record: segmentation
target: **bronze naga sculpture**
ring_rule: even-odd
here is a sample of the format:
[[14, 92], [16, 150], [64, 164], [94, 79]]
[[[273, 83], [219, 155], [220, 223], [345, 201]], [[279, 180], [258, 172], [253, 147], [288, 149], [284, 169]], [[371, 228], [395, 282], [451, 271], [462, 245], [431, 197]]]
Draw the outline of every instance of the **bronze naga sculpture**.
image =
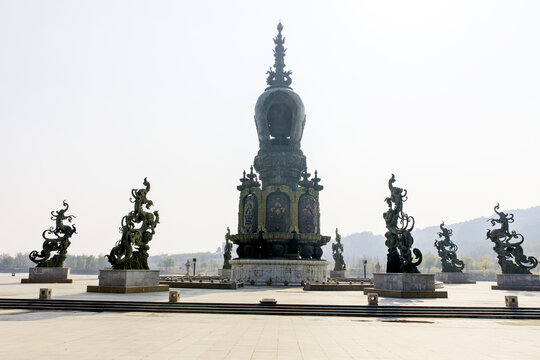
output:
[[[153, 206], [153, 202], [147, 199], [147, 194], [150, 190], [150, 184], [145, 177], [143, 184], [145, 188], [132, 190], [132, 198], [129, 199], [134, 205], [134, 209], [122, 218], [120, 230], [122, 236], [116, 245], [106, 257], [111, 264], [113, 269], [148, 270], [148, 252], [149, 248], [148, 244], [155, 233], [155, 228], [159, 222], [159, 215], [158, 211], [150, 212], [144, 210], [144, 208], [149, 209]], [[139, 227], [135, 226], [140, 223]]]
[[[420, 250], [414, 247], [411, 254], [411, 248], [414, 241], [411, 232], [415, 226], [414, 218], [403, 212], [403, 202], [407, 200], [407, 190], [392, 186], [396, 179], [393, 173], [388, 183], [391, 196], [386, 198], [385, 201], [389, 208], [383, 215], [386, 223], [387, 232], [385, 234], [386, 239], [385, 244], [388, 248], [387, 261], [387, 273], [419, 273], [417, 266], [422, 262], [422, 254]], [[414, 262], [412, 252], [417, 259]]]
[[[531, 274], [530, 270], [534, 268], [538, 265], [538, 260], [532, 256], [525, 256], [521, 245], [524, 241], [524, 237], [514, 231], [509, 232], [509, 223], [514, 223], [514, 215], [505, 213], [499, 210], [499, 203], [493, 208], [499, 218], [492, 218], [487, 220], [494, 226], [498, 223], [501, 227], [498, 229], [492, 229], [487, 231], [487, 238], [491, 240], [495, 245], [493, 248], [497, 254], [498, 262], [504, 274]], [[511, 241], [515, 238], [515, 242]]]
[[452, 230], [444, 227], [444, 222], [442, 222], [440, 226], [441, 232], [438, 233], [439, 238], [444, 238], [441, 240], [435, 240], [434, 246], [437, 248], [439, 257], [441, 258], [442, 272], [462, 272], [464, 265], [463, 261], [459, 260], [457, 257], [456, 252], [458, 248], [450, 239], [453, 233]]
[[341, 236], [338, 232], [338, 230], [336, 227], [336, 239], [335, 237], [336, 243], [332, 244], [332, 248], [334, 263], [334, 271], [345, 271], [346, 269], [346, 265], [343, 256], [343, 252], [344, 250], [343, 245], [341, 242]]
[[232, 257], [232, 249], [233, 245], [230, 239], [230, 230], [228, 226], [227, 229], [227, 233], [225, 234], [225, 238], [224, 255], [223, 253], [224, 260], [223, 269], [231, 269], [231, 266], [230, 261]]
[[[55, 228], [51, 227], [43, 232], [42, 236], [45, 240], [43, 243], [43, 249], [39, 252], [35, 250], [30, 253], [29, 256], [30, 260], [37, 264], [37, 267], [63, 267], [67, 254], [67, 249], [71, 243], [69, 239], [76, 231], [75, 225], [67, 225], [63, 222], [67, 220], [70, 224], [75, 216], [65, 214], [69, 207], [68, 203], [64, 200], [62, 205], [66, 208], [56, 211], [51, 211], [51, 218], [55, 223]], [[57, 252], [56, 254], [51, 257], [51, 252]]]

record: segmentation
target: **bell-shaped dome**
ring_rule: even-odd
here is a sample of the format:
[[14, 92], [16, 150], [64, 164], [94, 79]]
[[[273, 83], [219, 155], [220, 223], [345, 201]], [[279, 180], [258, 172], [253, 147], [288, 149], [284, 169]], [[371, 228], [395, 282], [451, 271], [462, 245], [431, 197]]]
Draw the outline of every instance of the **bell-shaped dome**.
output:
[[305, 123], [305, 111], [303, 103], [300, 97], [288, 87], [274, 87], [266, 90], [258, 99], [255, 108], [255, 119], [259, 140], [259, 144], [260, 148], [273, 145], [290, 145], [299, 149]]
[[289, 146], [299, 149], [305, 123], [305, 112], [303, 103], [299, 96], [290, 88], [292, 81], [291, 77], [292, 71], [284, 71], [285, 63], [284, 61], [286, 49], [284, 47], [285, 39], [281, 33], [283, 27], [280, 21], [277, 27], [278, 32], [277, 36], [273, 39], [275, 44], [274, 55], [275, 60], [273, 70], [271, 67], [267, 72], [267, 84], [269, 85], [263, 94], [258, 98], [255, 108], [255, 119], [259, 140], [259, 145], [261, 149], [271, 146]]

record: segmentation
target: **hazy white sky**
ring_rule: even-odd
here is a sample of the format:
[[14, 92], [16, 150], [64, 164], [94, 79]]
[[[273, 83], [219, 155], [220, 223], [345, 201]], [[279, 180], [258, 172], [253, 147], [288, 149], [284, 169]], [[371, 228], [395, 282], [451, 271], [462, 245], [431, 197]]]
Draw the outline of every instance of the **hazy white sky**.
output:
[[147, 176], [153, 187], [149, 195], [162, 218], [151, 246], [150, 254], [214, 250], [222, 243], [226, 227], [237, 228], [238, 181], [244, 169], [248, 169], [259, 147], [252, 113], [257, 98], [265, 88], [265, 72], [273, 63], [272, 40], [278, 20], [283, 20], [287, 51], [286, 67], [293, 70], [293, 87], [305, 103], [307, 119], [302, 145], [310, 170], [317, 168], [325, 188], [321, 194], [322, 233], [332, 235], [337, 226], [343, 235], [366, 230], [383, 234], [387, 179], [395, 172], [398, 185], [410, 191], [405, 211], [415, 217], [419, 228], [444, 222], [448, 224], [490, 214], [496, 201], [505, 209], [539, 206], [540, 62], [540, 1], [274, 1], [0, 1], [0, 215], [2, 231], [0, 254], [41, 249], [41, 232], [52, 224], [48, 216], [67, 198], [79, 229], [69, 250], [74, 254], [107, 253], [119, 238], [120, 219], [131, 210], [130, 193]]

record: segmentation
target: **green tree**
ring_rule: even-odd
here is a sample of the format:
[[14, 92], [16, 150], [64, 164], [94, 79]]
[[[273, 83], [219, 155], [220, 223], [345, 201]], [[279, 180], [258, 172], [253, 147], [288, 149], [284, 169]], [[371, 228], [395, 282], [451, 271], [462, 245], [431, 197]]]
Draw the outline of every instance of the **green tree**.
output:
[[167, 257], [165, 258], [164, 258], [160, 261], [158, 267], [164, 269], [169, 269], [174, 267], [175, 266], [175, 262], [173, 258], [171, 257]]
[[3, 255], [2, 259], [0, 261], [0, 265], [4, 267], [10, 267], [14, 266], [15, 263], [14, 258], [8, 255]]
[[36, 265], [29, 259], [29, 253], [23, 253], [25, 254], [18, 252], [20, 253], [17, 253], [14, 259], [14, 266], [19, 267], [32, 267]]
[[476, 269], [475, 268], [475, 266], [473, 258], [469, 256], [465, 256], [461, 257], [461, 259], [464, 263], [465, 264], [464, 271], [468, 271]]
[[87, 269], [92, 270], [98, 270], [99, 268], [99, 264], [98, 259], [94, 256], [93, 255], [89, 257], [87, 265]]
[[439, 257], [431, 252], [427, 252], [429, 253], [424, 254], [423, 259], [421, 265], [422, 270], [425, 272], [435, 272], [439, 270], [440, 268], [440, 264]]
[[494, 268], [494, 263], [491, 257], [487, 256], [479, 256], [477, 259], [477, 265], [478, 269], [485, 271]]

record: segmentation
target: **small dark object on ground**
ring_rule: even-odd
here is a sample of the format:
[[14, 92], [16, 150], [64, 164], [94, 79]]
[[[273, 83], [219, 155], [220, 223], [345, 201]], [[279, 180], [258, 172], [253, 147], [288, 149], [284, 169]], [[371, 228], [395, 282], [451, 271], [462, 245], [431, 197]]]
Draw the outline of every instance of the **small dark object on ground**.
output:
[[273, 298], [263, 298], [258, 302], [262, 305], [276, 305], [277, 303], [277, 299]]

